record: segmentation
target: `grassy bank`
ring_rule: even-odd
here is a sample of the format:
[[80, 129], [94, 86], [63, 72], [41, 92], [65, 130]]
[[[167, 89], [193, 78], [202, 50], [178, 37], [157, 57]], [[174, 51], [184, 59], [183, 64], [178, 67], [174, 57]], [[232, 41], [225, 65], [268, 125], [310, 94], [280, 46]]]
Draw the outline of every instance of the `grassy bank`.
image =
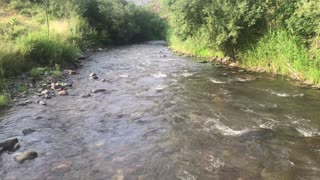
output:
[[[78, 53], [88, 48], [92, 48], [145, 41], [148, 40], [165, 38], [165, 24], [163, 20], [155, 14], [141, 7], [125, 1], [113, 0], [84, 0], [80, 1], [68, 0], [50, 0], [46, 1], [22, 0], [1, 0], [0, 11], [0, 94], [10, 93], [10, 89], [6, 89], [6, 79], [10, 77], [14, 77], [23, 73], [27, 73], [32, 76], [39, 76], [43, 75], [42, 69], [52, 69], [49, 71], [58, 76], [62, 73], [57, 69], [73, 63]], [[7, 102], [4, 95], [0, 95], [0, 107]]]
[[309, 1], [297, 0], [290, 0], [290, 3], [280, 0], [263, 1], [229, 0], [223, 1], [217, 0], [199, 1], [177, 0], [162, 0], [161, 8], [165, 10], [163, 16], [167, 17], [169, 22], [169, 35], [168, 39], [170, 47], [175, 51], [188, 55], [201, 57], [228, 56], [232, 57], [238, 61], [239, 66], [252, 70], [261, 71], [288, 76], [294, 79], [315, 85], [320, 86], [320, 5], [320, 0]]
[[[292, 35], [285, 30], [281, 29], [276, 31], [270, 31], [256, 43], [247, 45], [237, 52], [237, 59], [239, 67], [258, 72], [267, 72], [269, 73], [287, 76], [295, 80], [301, 81], [307, 84], [312, 84], [320, 87], [320, 57], [317, 51], [311, 51], [306, 47], [304, 42], [299, 37]], [[216, 56], [223, 57], [224, 53], [213, 48], [208, 48], [208, 46], [199, 46], [201, 42], [189, 39], [185, 41], [182, 41], [177, 37], [169, 39], [169, 46], [179, 54], [179, 53], [190, 56], [202, 57], [207, 58], [211, 58]]]

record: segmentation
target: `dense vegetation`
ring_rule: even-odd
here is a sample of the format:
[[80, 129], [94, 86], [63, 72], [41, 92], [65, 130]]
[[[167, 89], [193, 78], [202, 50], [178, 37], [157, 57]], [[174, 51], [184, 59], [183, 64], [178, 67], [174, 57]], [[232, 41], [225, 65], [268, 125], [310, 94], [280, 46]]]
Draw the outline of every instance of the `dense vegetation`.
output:
[[262, 70], [274, 73], [284, 74], [300, 80], [304, 80], [320, 85], [320, 0], [271, 0], [265, 1], [257, 0], [207, 0], [203, 1], [197, 0], [164, 0], [163, 4], [170, 22], [170, 29], [168, 40], [172, 48], [178, 51], [195, 55], [211, 57], [214, 56], [230, 56], [239, 60], [243, 66], [258, 70]]
[[164, 38], [165, 34], [164, 32], [165, 24], [161, 18], [142, 7], [137, 6], [124, 0], [0, 0], [0, 84], [5, 84], [6, 78], [18, 75], [24, 72], [30, 71], [31, 75], [38, 71], [42, 67], [59, 67], [71, 63], [75, 60], [77, 53], [87, 48], [139, 42], [148, 40]]

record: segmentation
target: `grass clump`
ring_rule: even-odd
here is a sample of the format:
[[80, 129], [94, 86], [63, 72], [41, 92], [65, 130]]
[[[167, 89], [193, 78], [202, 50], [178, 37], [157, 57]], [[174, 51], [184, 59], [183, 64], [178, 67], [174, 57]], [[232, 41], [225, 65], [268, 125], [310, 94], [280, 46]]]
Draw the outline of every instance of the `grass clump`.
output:
[[300, 38], [289, 33], [285, 30], [281, 29], [277, 30], [269, 31], [258, 43], [253, 45], [243, 52], [240, 56], [241, 62], [244, 66], [249, 68], [254, 69], [264, 70], [271, 73], [287, 75], [299, 80], [309, 80], [311, 83], [318, 84], [320, 83], [320, 74], [319, 70], [320, 66], [320, 59], [316, 58], [315, 59], [311, 59], [308, 49]]
[[52, 65], [56, 64], [65, 64], [73, 62], [76, 56], [76, 53], [80, 50], [78, 50], [77, 46], [65, 42], [59, 35], [53, 34], [49, 37], [44, 33], [31, 33], [26, 36], [19, 39], [21, 46], [21, 51], [23, 55], [27, 60], [29, 62], [34, 64], [54, 66]]
[[33, 77], [39, 77], [43, 75], [47, 72], [47, 68], [43, 68], [37, 67], [39, 68], [32, 68], [30, 72], [30, 75]]
[[196, 39], [198, 38], [187, 39], [184, 41], [174, 35], [170, 35], [172, 36], [169, 36], [168, 40], [170, 48], [179, 53], [184, 54], [191, 56], [207, 57], [207, 58], [216, 56], [221, 57], [225, 56], [223, 52], [212, 47], [207, 46], [204, 42], [206, 40]]
[[3, 108], [8, 106], [9, 104], [9, 98], [5, 95], [0, 95], [0, 108]]

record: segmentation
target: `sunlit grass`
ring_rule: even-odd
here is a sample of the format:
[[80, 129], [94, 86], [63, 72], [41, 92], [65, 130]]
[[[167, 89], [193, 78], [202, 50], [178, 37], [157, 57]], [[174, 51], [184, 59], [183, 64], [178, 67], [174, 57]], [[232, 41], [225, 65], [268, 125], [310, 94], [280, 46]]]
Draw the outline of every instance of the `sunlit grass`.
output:
[[244, 52], [241, 56], [241, 63], [244, 67], [248, 67], [252, 69], [256, 69], [263, 70], [267, 72], [286, 75], [290, 76], [295, 79], [308, 81], [311, 83], [319, 85], [320, 81], [320, 76], [319, 69], [320, 71], [319, 59], [311, 59], [310, 54], [308, 50], [303, 43], [298, 37], [291, 35], [284, 30], [279, 30], [275, 31], [271, 31], [262, 38], [258, 43], [253, 45]]

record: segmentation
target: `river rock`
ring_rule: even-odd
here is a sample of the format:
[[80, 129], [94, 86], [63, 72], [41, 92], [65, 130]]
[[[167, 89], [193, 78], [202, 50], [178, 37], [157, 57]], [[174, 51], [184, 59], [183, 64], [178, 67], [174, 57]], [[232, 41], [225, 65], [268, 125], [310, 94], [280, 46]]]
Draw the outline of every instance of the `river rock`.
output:
[[89, 93], [83, 93], [85, 94], [81, 94], [80, 97], [87, 98], [87, 97], [91, 97], [91, 94]]
[[65, 90], [62, 90], [61, 92], [60, 90], [58, 94], [61, 96], [67, 96], [68, 94], [69, 93]]
[[76, 55], [78, 60], [85, 60], [86, 58], [86, 56], [85, 55], [81, 53], [77, 53]]
[[95, 89], [91, 91], [93, 93], [106, 92], [106, 89]]
[[99, 78], [97, 76], [94, 76], [90, 77], [90, 80], [97, 80]]
[[304, 139], [308, 146], [315, 148], [320, 148], [320, 136], [316, 136], [314, 137], [305, 137]]
[[93, 72], [88, 76], [92, 77], [97, 76], [97, 74]]
[[204, 64], [208, 63], [208, 61], [206, 60], [203, 61], [198, 62]]
[[70, 75], [76, 75], [77, 73], [77, 71], [73, 70], [67, 70], [66, 72]]
[[44, 90], [40, 93], [43, 95], [49, 94], [51, 92], [48, 90]]
[[31, 160], [37, 158], [38, 156], [37, 152], [31, 151], [26, 151], [28, 152], [24, 152], [16, 156], [15, 156], [14, 160], [19, 163], [22, 163], [27, 160]]
[[11, 138], [2, 142], [0, 142], [0, 147], [1, 151], [8, 151], [12, 152], [17, 150], [20, 146], [17, 138]]
[[44, 101], [39, 101], [39, 104], [42, 105], [46, 106], [48, 104]]
[[25, 100], [25, 101], [20, 102], [15, 105], [19, 106], [25, 106], [32, 103], [33, 102], [29, 100]]
[[55, 170], [63, 173], [67, 173], [71, 171], [72, 167], [72, 162], [68, 161], [65, 161], [55, 167]]
[[229, 66], [233, 68], [238, 66], [238, 64], [236, 63], [230, 63]]
[[36, 130], [29, 128], [28, 129], [24, 129], [22, 132], [24, 136], [25, 134], [25, 136], [31, 134], [35, 132]]

